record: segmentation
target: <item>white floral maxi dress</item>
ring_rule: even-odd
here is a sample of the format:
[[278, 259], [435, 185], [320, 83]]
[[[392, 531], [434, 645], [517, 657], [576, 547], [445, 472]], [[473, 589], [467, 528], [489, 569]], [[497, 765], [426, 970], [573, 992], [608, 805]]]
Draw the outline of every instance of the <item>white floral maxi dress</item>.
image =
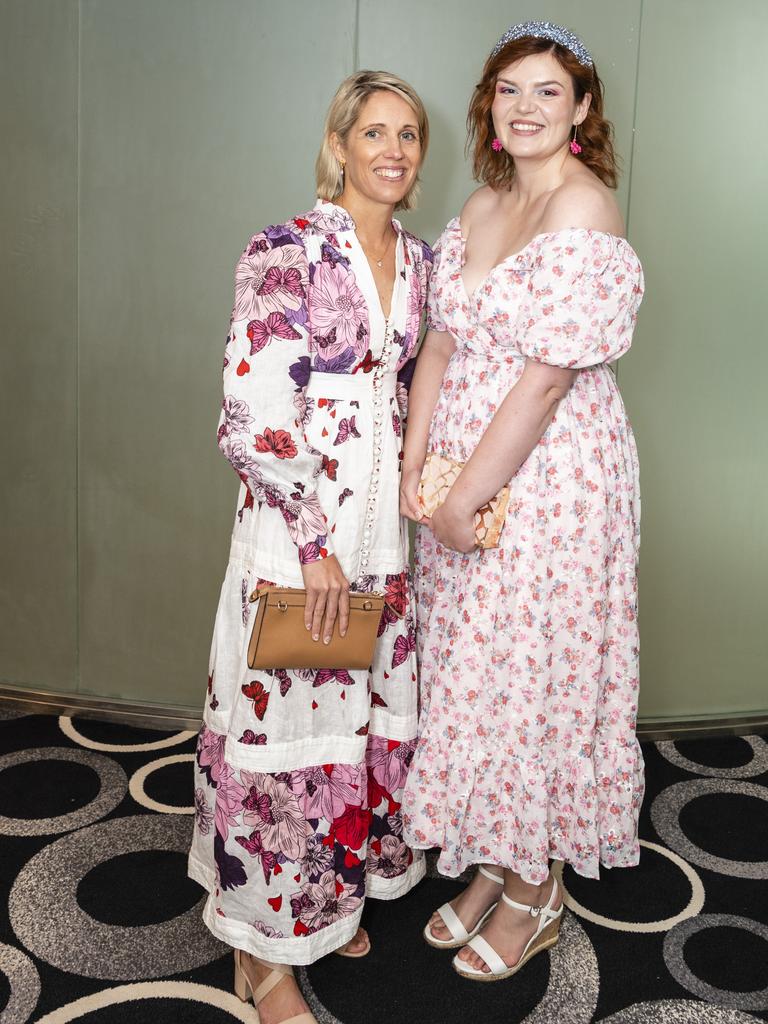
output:
[[436, 248], [428, 308], [428, 326], [453, 334], [457, 347], [448, 365], [431, 425], [430, 448], [461, 462], [469, 458], [493, 415], [522, 372], [526, 358], [580, 370], [545, 434], [511, 481], [511, 501], [498, 548], [463, 555], [442, 547], [427, 528], [419, 528], [416, 553], [417, 631], [422, 697], [418, 746], [407, 779], [403, 808], [406, 841], [413, 847], [441, 847], [439, 870], [454, 877], [472, 863], [493, 862], [517, 872], [530, 884], [547, 878], [549, 858], [562, 859], [587, 878], [598, 877], [599, 866], [631, 866], [639, 861], [637, 826], [644, 785], [642, 756], [635, 735], [638, 688], [637, 561], [639, 542], [638, 466], [634, 439], [612, 371], [606, 365], [628, 350], [643, 289], [642, 269], [628, 242], [606, 233], [575, 229], [537, 235], [522, 251], [495, 267], [469, 298], [462, 282], [463, 245], [458, 218], [449, 223]]
[[[195, 774], [196, 817], [188, 873], [209, 891], [203, 920], [220, 939], [274, 963], [307, 964], [345, 943], [357, 930], [366, 894], [388, 900], [407, 892], [424, 874], [423, 855], [407, 848], [402, 837], [402, 788], [415, 745], [417, 720], [415, 646], [406, 532], [397, 512], [404, 391], [395, 374], [412, 366], [432, 256], [430, 249], [395, 223], [397, 272], [389, 319], [385, 321], [371, 272], [348, 213], [332, 204], [318, 203], [314, 210], [253, 236], [237, 267], [233, 317], [226, 349], [219, 444], [242, 479], [229, 559], [214, 628], [204, 720], [197, 747]], [[301, 564], [335, 554], [354, 589], [387, 593], [372, 672], [346, 670], [248, 671], [246, 653], [253, 617], [248, 597], [260, 582], [302, 587]]]

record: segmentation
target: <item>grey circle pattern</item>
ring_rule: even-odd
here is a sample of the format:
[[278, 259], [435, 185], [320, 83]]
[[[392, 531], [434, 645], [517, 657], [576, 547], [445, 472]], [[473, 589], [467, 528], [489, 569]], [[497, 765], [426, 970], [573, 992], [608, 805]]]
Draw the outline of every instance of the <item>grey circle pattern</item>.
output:
[[202, 966], [224, 955], [228, 949], [203, 924], [201, 912], [205, 896], [190, 910], [165, 922], [129, 927], [105, 924], [87, 915], [77, 903], [77, 884], [93, 868], [117, 856], [147, 850], [169, 850], [187, 854], [190, 846], [192, 822], [185, 817], [136, 815], [95, 824], [53, 842], [30, 859], [17, 876], [9, 897], [10, 922], [20, 942], [41, 959], [61, 970], [94, 978], [123, 981], [162, 977]]
[[113, 759], [90, 751], [61, 747], [44, 747], [17, 751], [0, 757], [0, 773], [11, 767], [33, 762], [46, 761], [65, 761], [81, 764], [93, 770], [100, 779], [100, 790], [96, 797], [85, 806], [69, 813], [47, 818], [17, 818], [0, 816], [0, 834], [26, 837], [56, 834], [80, 828], [103, 818], [122, 802], [128, 789], [128, 780], [122, 767]]
[[558, 944], [550, 950], [550, 969], [547, 989], [541, 1001], [520, 1024], [551, 1024], [556, 1021], [560, 1024], [591, 1024], [599, 995], [600, 977], [597, 956], [586, 932], [573, 914], [564, 910]]
[[[563, 916], [559, 943], [549, 951], [550, 967], [548, 986], [540, 1002], [520, 1024], [551, 1024], [556, 1021], [560, 1024], [591, 1024], [597, 1003], [599, 988], [599, 969], [595, 951], [585, 931], [574, 916], [566, 911]], [[306, 967], [296, 968], [297, 980], [303, 995], [319, 1024], [344, 1024], [329, 1009], [322, 1004], [313, 990]]]
[[10, 989], [10, 995], [4, 1010], [0, 1014], [3, 1024], [26, 1024], [36, 1007], [41, 991], [40, 980], [37, 969], [32, 961], [19, 950], [9, 945], [0, 943], [0, 972], [6, 976]]
[[16, 719], [29, 716], [32, 713], [28, 711], [0, 707], [0, 721]]
[[737, 1010], [768, 1010], [768, 986], [761, 990], [742, 992], [717, 988], [701, 980], [689, 968], [684, 957], [685, 942], [694, 934], [705, 929], [726, 926], [743, 929], [760, 937], [768, 943], [768, 926], [744, 917], [727, 914], [706, 914], [683, 922], [670, 931], [665, 938], [663, 952], [666, 965], [675, 980], [694, 995], [706, 1001]]
[[768, 744], [761, 736], [745, 736], [739, 737], [749, 744], [753, 752], [753, 756], [750, 762], [742, 766], [729, 768], [719, 768], [701, 764], [690, 760], [682, 755], [678, 750], [674, 741], [665, 741], [657, 742], [656, 746], [661, 754], [667, 761], [696, 775], [718, 778], [743, 779], [754, 777], [762, 774], [768, 771]]
[[[683, 858], [698, 866], [722, 874], [751, 879], [768, 879], [768, 861], [740, 861], [716, 856], [702, 849], [688, 839], [679, 824], [679, 815], [685, 805], [698, 797], [713, 794], [737, 794], [753, 797], [768, 804], [768, 789], [754, 784], [732, 780], [720, 780], [701, 779], [680, 782], [669, 786], [658, 795], [651, 806], [650, 814], [653, 825], [657, 832], [668, 845]], [[759, 827], [759, 821], [754, 824]]]
[[598, 1024], [751, 1024], [759, 1018], [734, 1010], [715, 1006], [695, 1000], [686, 1000], [676, 999], [645, 1002], [632, 1005], [601, 1020]]

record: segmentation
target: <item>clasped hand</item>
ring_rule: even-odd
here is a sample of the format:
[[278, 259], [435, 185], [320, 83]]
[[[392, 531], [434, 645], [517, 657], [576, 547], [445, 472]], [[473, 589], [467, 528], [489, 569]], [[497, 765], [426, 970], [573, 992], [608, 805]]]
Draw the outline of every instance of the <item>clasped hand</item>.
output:
[[437, 509], [431, 518], [423, 516], [417, 498], [421, 469], [404, 469], [401, 480], [400, 495], [400, 510], [402, 515], [417, 523], [428, 527], [442, 545], [462, 553], [469, 553], [477, 546], [473, 513], [457, 509], [449, 496], [445, 503]]

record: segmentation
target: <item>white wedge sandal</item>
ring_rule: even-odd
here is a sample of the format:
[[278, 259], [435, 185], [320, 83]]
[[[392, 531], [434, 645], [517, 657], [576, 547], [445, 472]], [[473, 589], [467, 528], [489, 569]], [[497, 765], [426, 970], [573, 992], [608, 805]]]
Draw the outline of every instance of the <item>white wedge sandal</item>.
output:
[[[497, 901], [483, 914], [471, 932], [466, 929], [448, 901], [439, 908], [437, 912], [451, 935], [451, 939], [441, 940], [432, 934], [429, 921], [423, 932], [425, 940], [428, 944], [436, 948], [451, 949], [466, 945], [480, 930], [497, 905]], [[503, 886], [503, 875], [499, 876], [489, 871], [480, 865], [477, 870], [485, 877]]]
[[[259, 959], [259, 963], [272, 969], [263, 981], [259, 984], [254, 992], [249, 979], [242, 966], [240, 949], [234, 948], [234, 954], [235, 968], [234, 981], [235, 994], [245, 1003], [252, 998], [256, 1012], [257, 1024], [259, 1019], [258, 1006], [275, 987], [287, 976], [293, 976], [293, 968], [288, 965], [268, 963]], [[310, 1013], [304, 1012], [284, 1020], [279, 1024], [317, 1024], [317, 1019]]]
[[511, 977], [521, 969], [534, 955], [555, 945], [558, 941], [562, 910], [562, 903], [556, 910], [552, 908], [558, 892], [558, 881], [553, 878], [552, 892], [545, 906], [532, 906], [515, 902], [503, 892], [501, 898], [508, 905], [516, 909], [529, 913], [531, 917], [538, 918], [537, 930], [528, 942], [516, 964], [508, 966], [488, 942], [481, 935], [476, 935], [465, 944], [481, 957], [489, 969], [489, 973], [474, 968], [456, 955], [453, 959], [452, 964], [457, 973], [463, 977], [478, 981], [496, 981]]

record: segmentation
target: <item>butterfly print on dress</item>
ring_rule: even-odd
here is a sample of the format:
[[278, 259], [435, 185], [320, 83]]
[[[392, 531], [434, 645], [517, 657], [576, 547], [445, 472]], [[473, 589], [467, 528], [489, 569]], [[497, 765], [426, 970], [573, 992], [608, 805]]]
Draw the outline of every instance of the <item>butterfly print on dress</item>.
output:
[[269, 694], [260, 681], [254, 680], [252, 683], [242, 684], [241, 689], [246, 698], [253, 702], [253, 710], [259, 720], [263, 720], [266, 712], [269, 698]]
[[361, 436], [357, 428], [354, 414], [348, 418], [342, 418], [338, 426], [338, 433], [336, 438], [333, 443], [335, 447], [347, 441], [349, 437], [353, 437], [359, 439]]
[[269, 885], [271, 873], [277, 864], [277, 856], [274, 852], [266, 850], [263, 846], [260, 832], [254, 829], [247, 838], [240, 836], [235, 837], [236, 842], [244, 848], [253, 857], [257, 856], [260, 858], [266, 884]]

